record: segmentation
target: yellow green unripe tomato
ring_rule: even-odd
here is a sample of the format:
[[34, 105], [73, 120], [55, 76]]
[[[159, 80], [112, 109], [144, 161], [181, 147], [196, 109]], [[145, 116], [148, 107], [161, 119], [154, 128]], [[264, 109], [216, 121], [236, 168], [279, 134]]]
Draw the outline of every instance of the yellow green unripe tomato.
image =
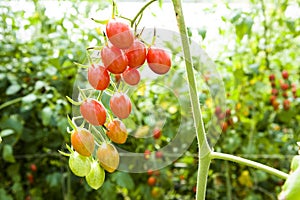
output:
[[90, 172], [91, 166], [90, 158], [85, 156], [80, 155], [80, 154], [75, 151], [73, 151], [70, 156], [69, 159], [69, 166], [71, 170], [76, 176], [83, 177], [87, 175]]
[[103, 168], [101, 167], [100, 166], [98, 162], [94, 160], [91, 165], [91, 169], [87, 176], [86, 175], [86, 180], [89, 186], [96, 190], [100, 188], [103, 184], [105, 179], [105, 173]]
[[299, 167], [300, 163], [300, 155], [297, 155], [293, 157], [291, 164], [291, 171], [293, 172], [294, 171]]
[[283, 190], [279, 196], [278, 200], [299, 200], [300, 198], [300, 167], [298, 167], [294, 172], [290, 174], [288, 178], [282, 188]]

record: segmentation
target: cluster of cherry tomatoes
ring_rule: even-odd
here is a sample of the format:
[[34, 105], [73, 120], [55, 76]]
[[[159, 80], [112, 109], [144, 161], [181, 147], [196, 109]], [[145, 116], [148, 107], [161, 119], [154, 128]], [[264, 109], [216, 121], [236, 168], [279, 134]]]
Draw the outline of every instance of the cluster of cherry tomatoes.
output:
[[231, 116], [231, 109], [227, 109], [224, 113], [224, 111], [222, 111], [221, 107], [217, 106], [215, 109], [214, 115], [215, 114], [218, 120], [219, 124], [222, 129], [222, 132], [226, 132], [229, 126], [233, 126], [234, 122]]
[[[80, 107], [81, 116], [68, 120], [73, 129], [71, 132], [71, 142], [73, 149], [67, 145], [69, 153], [60, 152], [64, 155], [69, 156], [69, 167], [74, 174], [80, 177], [85, 177], [87, 182], [92, 188], [97, 189], [103, 184], [105, 177], [105, 171], [112, 173], [118, 168], [120, 159], [119, 154], [113, 143], [122, 144], [126, 142], [128, 135], [126, 127], [122, 120], [130, 116], [132, 106], [130, 98], [125, 93], [117, 91], [116, 85], [111, 79], [111, 75], [116, 77], [119, 82], [121, 78], [127, 84], [132, 86], [137, 85], [140, 81], [140, 73], [138, 69], [147, 61], [149, 68], [155, 73], [161, 75], [166, 73], [170, 70], [171, 64], [171, 59], [167, 52], [163, 49], [158, 48], [153, 45], [147, 48], [143, 41], [139, 37], [134, 35], [129, 25], [116, 19], [111, 19], [106, 26], [106, 43], [101, 50], [100, 56], [102, 64], [91, 63], [91, 58], [89, 65], [87, 74], [88, 82], [92, 86], [92, 90], [102, 94], [105, 90], [109, 90], [110, 84], [113, 89], [109, 103], [110, 109], [106, 108], [101, 102], [101, 95], [97, 98], [86, 97], [84, 92], [80, 89], [80, 96], [81, 102], [76, 102], [69, 98], [70, 102]], [[75, 122], [76, 119], [83, 119], [83, 125], [78, 128]], [[84, 128], [87, 124], [89, 128]], [[154, 137], [159, 137], [158, 134]]]
[[269, 79], [272, 89], [271, 91], [270, 102], [274, 109], [274, 110], [278, 110], [280, 105], [279, 100], [279, 95], [280, 93], [283, 98], [282, 105], [284, 110], [288, 110], [290, 109], [290, 105], [291, 103], [289, 99], [289, 92], [291, 89], [293, 98], [297, 98], [297, 94], [296, 93], [297, 91], [296, 84], [291, 84], [289, 80], [289, 75], [288, 71], [284, 70], [281, 73], [282, 79], [279, 80], [279, 84], [277, 83], [275, 74], [273, 74], [269, 75]]

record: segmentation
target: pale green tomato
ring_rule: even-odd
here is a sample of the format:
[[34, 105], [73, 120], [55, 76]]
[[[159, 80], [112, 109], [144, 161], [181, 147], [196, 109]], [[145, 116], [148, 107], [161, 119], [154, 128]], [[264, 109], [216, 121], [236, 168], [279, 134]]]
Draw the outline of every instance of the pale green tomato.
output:
[[69, 166], [71, 170], [76, 176], [83, 177], [87, 175], [90, 171], [91, 167], [91, 162], [89, 158], [85, 156], [80, 155], [80, 154], [75, 151], [71, 153], [69, 160]]
[[299, 167], [292, 173], [291, 173], [283, 186], [283, 189], [280, 200], [281, 199], [288, 200], [300, 200], [300, 167]]
[[105, 178], [105, 174], [104, 169], [100, 167], [99, 163], [97, 161], [93, 161], [92, 166], [91, 164], [91, 169], [89, 173], [86, 177], [86, 180], [89, 186], [96, 190], [100, 188], [104, 182]]
[[295, 171], [299, 166], [300, 162], [300, 155], [297, 155], [293, 157], [291, 164], [291, 171]]

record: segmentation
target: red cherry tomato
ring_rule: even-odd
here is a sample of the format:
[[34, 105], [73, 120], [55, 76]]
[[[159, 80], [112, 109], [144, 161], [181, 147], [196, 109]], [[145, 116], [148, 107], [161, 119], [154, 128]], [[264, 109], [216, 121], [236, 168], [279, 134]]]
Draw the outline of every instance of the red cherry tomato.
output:
[[93, 65], [88, 68], [88, 80], [92, 87], [96, 89], [97, 90], [105, 90], [109, 85], [110, 81], [110, 77], [108, 72], [103, 66], [97, 65], [98, 66]]
[[111, 110], [115, 116], [116, 116], [121, 119], [124, 119], [128, 117], [131, 111], [131, 102], [129, 98], [126, 94], [122, 93], [116, 93], [111, 97], [110, 102], [110, 106]]
[[155, 157], [159, 159], [163, 157], [163, 153], [161, 151], [157, 151], [155, 154]]
[[115, 119], [109, 123], [107, 129], [108, 127], [108, 131], [106, 133], [109, 138], [114, 142], [118, 144], [124, 144], [126, 142], [128, 134], [127, 131], [126, 127], [123, 122], [117, 119]]
[[169, 55], [165, 50], [158, 48], [154, 47], [150, 47], [148, 50], [147, 59], [148, 64], [151, 70], [156, 73], [162, 75], [160, 74], [164, 74], [168, 72], [171, 66], [171, 60]]
[[101, 51], [101, 58], [104, 65], [107, 70], [114, 74], [120, 74], [126, 70], [128, 63], [127, 57], [125, 55], [123, 51], [122, 51], [118, 48], [114, 46], [105, 46]]
[[154, 186], [156, 183], [156, 178], [154, 176], [150, 176], [147, 181], [148, 185], [150, 186]]
[[36, 164], [32, 163], [30, 166], [31, 171], [36, 172], [37, 171], [37, 167]]
[[106, 119], [106, 111], [104, 107], [103, 107], [101, 103], [93, 99], [86, 99], [80, 106], [80, 110], [81, 114], [86, 121], [95, 126], [103, 125], [105, 123]]
[[91, 133], [91, 132], [86, 129], [82, 128], [78, 128], [76, 131], [75, 129], [71, 135], [71, 143], [73, 147], [80, 155], [85, 156], [89, 156], [93, 153], [95, 145], [94, 141], [94, 137]]
[[147, 54], [145, 44], [140, 41], [137, 39], [135, 39], [132, 46], [128, 49], [125, 52], [128, 59], [128, 66], [132, 68], [137, 68], [143, 65], [146, 59]]
[[155, 139], [159, 139], [161, 137], [162, 133], [161, 129], [157, 128], [156, 127], [153, 131], [153, 138]]
[[138, 70], [134, 68], [127, 68], [122, 74], [123, 80], [128, 84], [133, 86], [138, 84], [140, 80], [140, 74]]
[[111, 19], [106, 26], [106, 33], [109, 40], [113, 45], [120, 49], [126, 49], [130, 47], [133, 44], [134, 38], [132, 31], [130, 29], [129, 25], [126, 24], [115, 19]]
[[284, 79], [288, 79], [289, 75], [289, 74], [287, 70], [283, 70], [282, 73], [283, 80]]

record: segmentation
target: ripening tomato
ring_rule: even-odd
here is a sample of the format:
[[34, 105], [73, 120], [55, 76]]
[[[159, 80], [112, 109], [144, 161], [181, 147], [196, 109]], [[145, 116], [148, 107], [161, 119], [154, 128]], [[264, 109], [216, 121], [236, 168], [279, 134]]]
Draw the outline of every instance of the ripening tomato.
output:
[[171, 64], [171, 59], [169, 55], [165, 50], [158, 48], [154, 47], [150, 47], [148, 50], [147, 57], [147, 61], [149, 66], [152, 71], [156, 73], [161, 75], [166, 73], [170, 70]]
[[226, 132], [228, 127], [228, 125], [226, 121], [221, 123], [222, 132]]
[[128, 49], [125, 52], [126, 55], [128, 59], [128, 66], [132, 68], [137, 68], [143, 65], [146, 59], [147, 54], [145, 44], [140, 41], [137, 39], [135, 39], [132, 46]]
[[117, 119], [115, 119], [109, 123], [107, 127], [108, 129], [106, 133], [109, 138], [114, 142], [120, 144], [122, 144], [126, 142], [128, 134], [127, 131], [126, 127], [122, 121]]
[[73, 147], [80, 155], [85, 156], [89, 156], [93, 153], [95, 144], [94, 141], [94, 137], [91, 132], [84, 128], [77, 128], [77, 130], [74, 130], [71, 135], [71, 143]]
[[97, 90], [105, 90], [109, 85], [110, 81], [110, 77], [108, 72], [104, 67], [99, 65], [95, 66], [96, 65], [91, 65], [88, 69], [88, 80], [92, 87], [96, 89]]
[[116, 116], [121, 119], [124, 119], [128, 117], [131, 112], [131, 102], [129, 98], [126, 94], [122, 93], [116, 93], [111, 97], [110, 102], [110, 106], [111, 110], [115, 116]]
[[101, 58], [103, 63], [105, 67], [110, 72], [114, 74], [119, 74], [123, 73], [126, 69], [128, 64], [128, 60], [126, 56], [123, 51], [118, 48], [114, 46], [105, 46], [101, 51]]
[[106, 111], [103, 105], [99, 102], [94, 99], [86, 99], [80, 106], [80, 110], [81, 114], [86, 121], [91, 124], [95, 126], [103, 125], [105, 123], [106, 119]]
[[27, 179], [31, 185], [32, 184], [34, 183], [34, 175], [32, 173], [28, 173], [27, 175]]
[[101, 166], [107, 171], [111, 173], [113, 172], [118, 168], [119, 164], [119, 160], [120, 160], [118, 151], [117, 150], [111, 143], [102, 143], [99, 147], [97, 151], [97, 157], [99, 161]]
[[150, 186], [154, 186], [156, 183], [156, 177], [152, 176], [150, 176], [147, 181], [148, 185]]
[[138, 84], [140, 80], [140, 74], [138, 70], [134, 68], [127, 68], [122, 74], [123, 80], [128, 84], [133, 86]]
[[134, 36], [131, 30], [130, 29], [129, 25], [118, 20], [114, 19], [113, 19], [109, 21], [106, 26], [106, 33], [109, 40], [113, 45], [120, 49], [126, 49], [130, 47], [133, 43], [134, 39]]
[[285, 110], [289, 110], [290, 108], [290, 101], [287, 99], [286, 98], [283, 102], [283, 106]]

